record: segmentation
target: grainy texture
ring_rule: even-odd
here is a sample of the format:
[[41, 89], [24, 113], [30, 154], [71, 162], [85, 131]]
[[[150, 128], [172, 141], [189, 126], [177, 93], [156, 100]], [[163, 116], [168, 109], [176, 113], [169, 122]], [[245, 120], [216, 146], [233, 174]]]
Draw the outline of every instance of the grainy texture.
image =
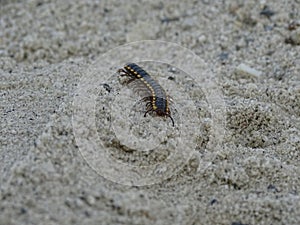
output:
[[[300, 63], [299, 26], [289, 30], [290, 22], [299, 20], [300, 2], [295, 0], [275, 1], [236, 0], [228, 1], [88, 1], [42, 1], [38, 0], [16, 1], [0, 1], [0, 97], [1, 101], [0, 198], [0, 224], [197, 224], [300, 224], [300, 125]], [[90, 64], [95, 63], [97, 56], [121, 44], [144, 39], [156, 39], [174, 42], [189, 48], [206, 61], [211, 68], [226, 100], [226, 133], [223, 147], [205, 169], [200, 169], [199, 161], [209, 137], [210, 124], [203, 121], [197, 126], [189, 128], [197, 134], [195, 153], [182, 172], [161, 183], [145, 187], [127, 187], [113, 183], [97, 175], [82, 158], [78, 150], [72, 128], [72, 101], [76, 86]], [[165, 67], [157, 67], [157, 72], [169, 74], [170, 79], [160, 80], [163, 86], [170, 85], [171, 90], [183, 90], [197, 103], [199, 118], [209, 118], [203, 95], [194, 83], [182, 76], [176, 76], [176, 70], [165, 71]], [[242, 63], [259, 72], [260, 76], [242, 76], [234, 71]], [[116, 157], [136, 163], [135, 157], [115, 143]], [[163, 160], [165, 156], [158, 156], [148, 161]], [[99, 119], [107, 118], [105, 113], [99, 112]], [[104, 88], [100, 93], [101, 98], [106, 95]], [[175, 91], [172, 95], [176, 100], [179, 94]], [[110, 138], [108, 130], [103, 130], [104, 134]]]

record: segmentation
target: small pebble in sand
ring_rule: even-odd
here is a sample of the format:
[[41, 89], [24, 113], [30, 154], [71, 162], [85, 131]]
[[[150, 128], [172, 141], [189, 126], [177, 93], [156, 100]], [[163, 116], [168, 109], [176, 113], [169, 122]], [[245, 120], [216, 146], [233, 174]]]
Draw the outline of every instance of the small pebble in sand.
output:
[[243, 63], [241, 63], [238, 67], [237, 65], [236, 71], [235, 69], [236, 74], [244, 76], [246, 75], [247, 76], [253, 77], [257, 78], [261, 76], [262, 72], [250, 67], [250, 66], [247, 65]]
[[300, 20], [296, 21], [295, 20], [291, 21], [288, 25], [288, 30], [294, 30], [298, 28], [299, 26], [300, 28]]
[[300, 29], [296, 29], [298, 30], [294, 30], [291, 34], [290, 37], [285, 40], [286, 43], [294, 45], [300, 45]]
[[260, 15], [261, 15], [265, 16], [269, 18], [275, 14], [276, 13], [267, 6], [264, 6], [264, 7], [260, 13]]

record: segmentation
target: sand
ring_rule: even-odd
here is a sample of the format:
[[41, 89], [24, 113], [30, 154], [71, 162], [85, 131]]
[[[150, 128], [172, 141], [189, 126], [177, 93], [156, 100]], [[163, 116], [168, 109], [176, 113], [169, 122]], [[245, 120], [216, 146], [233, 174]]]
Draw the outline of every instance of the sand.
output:
[[[150, 1], [0, 1], [0, 91], [1, 95], [0, 202], [0, 224], [230, 224], [300, 224], [300, 43], [300, 2], [295, 0], [277, 1]], [[141, 112], [143, 107], [137, 95], [119, 81], [116, 71], [127, 61], [139, 62], [167, 91], [173, 99], [172, 112], [175, 122], [175, 128], [169, 120], [148, 115], [145, 119]]]

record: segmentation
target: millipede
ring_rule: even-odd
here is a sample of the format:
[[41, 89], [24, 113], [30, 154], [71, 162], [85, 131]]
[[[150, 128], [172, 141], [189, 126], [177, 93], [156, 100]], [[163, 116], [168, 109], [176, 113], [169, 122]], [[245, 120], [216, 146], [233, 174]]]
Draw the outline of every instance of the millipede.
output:
[[129, 63], [124, 66], [124, 68], [119, 69], [118, 72], [121, 76], [126, 76], [129, 78], [126, 82], [126, 85], [137, 81], [141, 90], [146, 91], [147, 95], [146, 97], [142, 98], [142, 101], [146, 102], [146, 110], [144, 114], [144, 118], [149, 112], [155, 112], [157, 116], [164, 117], [169, 117], [172, 122], [173, 127], [174, 125], [174, 121], [171, 115], [170, 107], [170, 98], [160, 84], [156, 81], [143, 69], [135, 63]]

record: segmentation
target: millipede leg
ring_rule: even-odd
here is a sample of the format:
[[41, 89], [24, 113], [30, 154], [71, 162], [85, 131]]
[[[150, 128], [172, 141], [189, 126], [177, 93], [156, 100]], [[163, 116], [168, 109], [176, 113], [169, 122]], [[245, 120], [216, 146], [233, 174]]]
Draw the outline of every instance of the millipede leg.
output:
[[146, 117], [146, 116], [149, 112], [153, 111], [153, 109], [149, 109], [151, 110], [148, 110], [145, 112], [144, 117]]
[[151, 103], [152, 99], [152, 96], [148, 96], [143, 98], [142, 97], [142, 101], [147, 102], [145, 101], [150, 101]]
[[173, 118], [169, 115], [168, 117], [171, 119], [173, 127], [175, 126], [175, 124]]
[[131, 78], [125, 82], [127, 85], [134, 81], [135, 79], [136, 78]]
[[150, 102], [149, 101], [146, 105], [146, 108], [150, 107], [152, 103]]
[[120, 69], [117, 71], [120, 75], [121, 76], [126, 76], [127, 75], [128, 76], [127, 70], [126, 72], [124, 69]]
[[123, 69], [119, 69], [118, 72], [120, 76], [127, 76], [134, 80], [136, 78], [134, 76], [129, 73], [127, 73], [129, 72]]

